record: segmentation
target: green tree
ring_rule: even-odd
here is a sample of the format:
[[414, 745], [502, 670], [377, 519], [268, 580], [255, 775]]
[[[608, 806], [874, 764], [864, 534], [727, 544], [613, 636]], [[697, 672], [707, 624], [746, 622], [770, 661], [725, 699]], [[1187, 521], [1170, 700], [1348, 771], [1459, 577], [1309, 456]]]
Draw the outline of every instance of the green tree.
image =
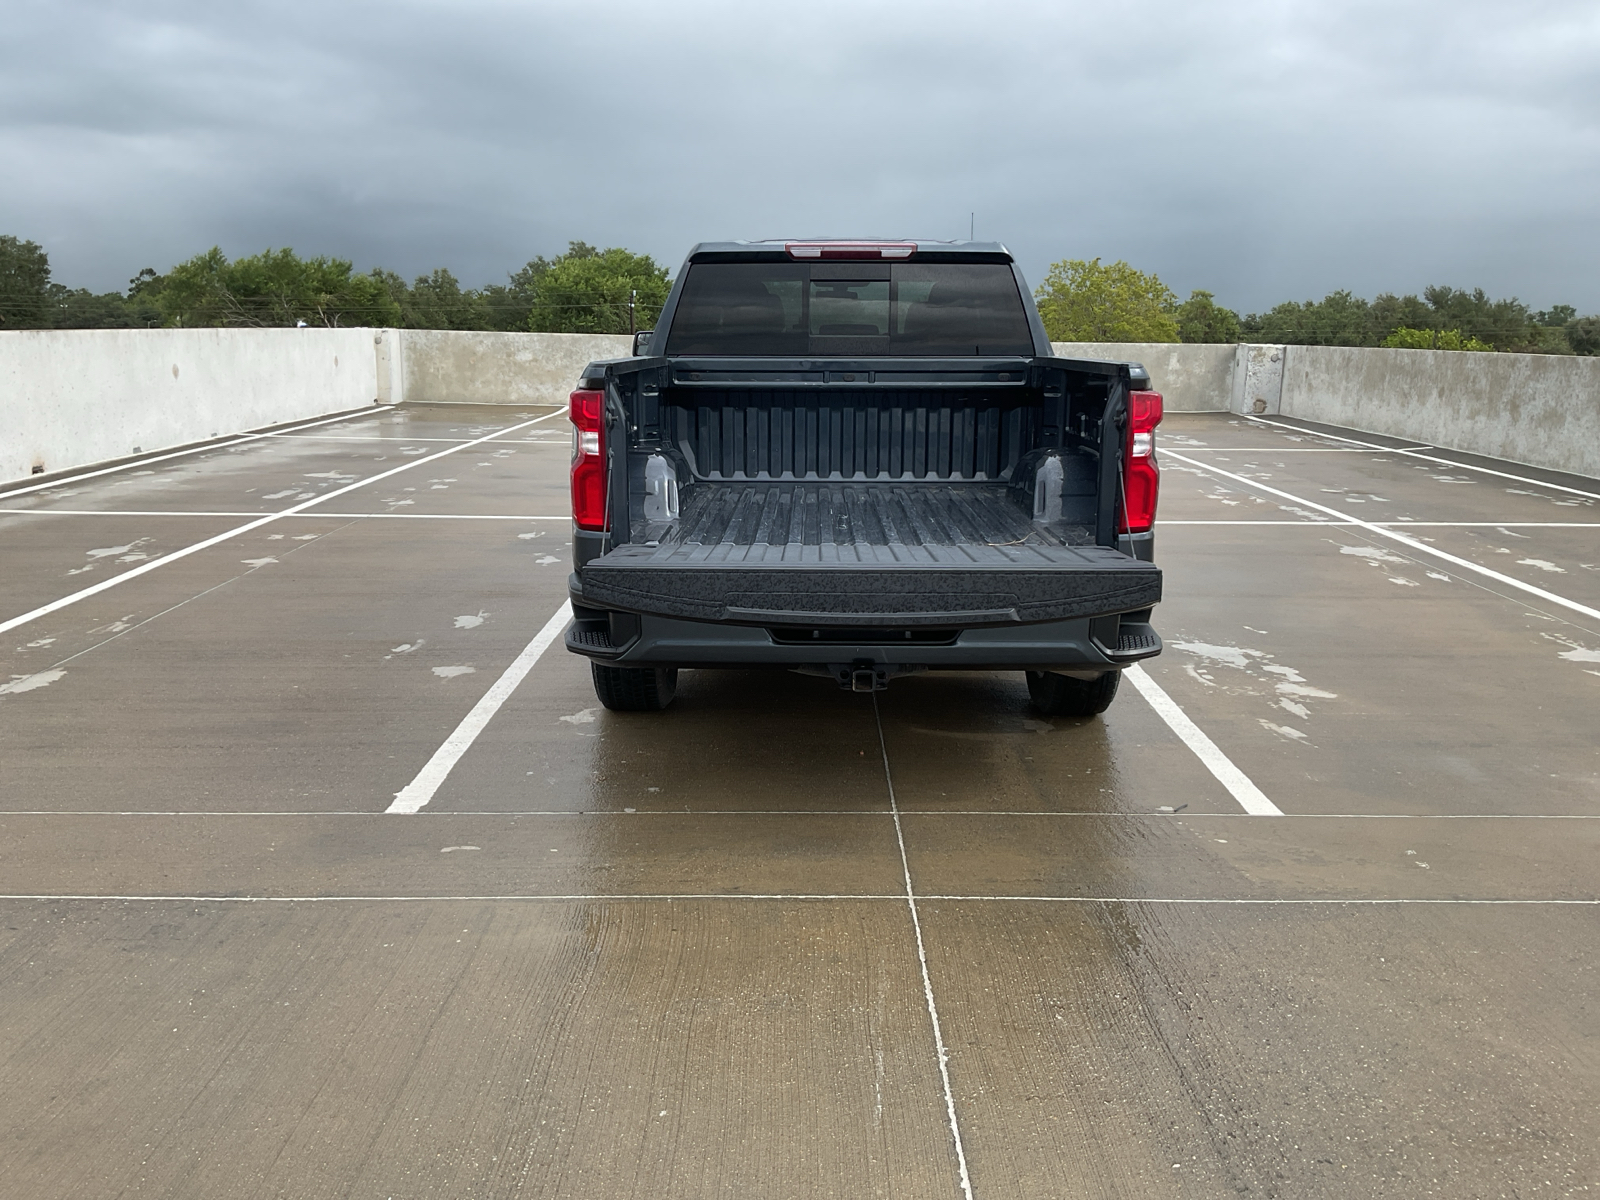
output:
[[1574, 353], [1587, 356], [1600, 355], [1600, 316], [1585, 316], [1569, 320], [1564, 329], [1566, 339]]
[[155, 300], [172, 326], [292, 326], [301, 323], [331, 327], [389, 325], [398, 323], [401, 313], [383, 280], [371, 274], [354, 274], [351, 261], [322, 257], [301, 260], [289, 247], [231, 261], [215, 247], [175, 267], [164, 278]]
[[[401, 324], [408, 328], [471, 330], [494, 328], [483, 294], [473, 290], [463, 290], [452, 273], [444, 268], [437, 268], [429, 274], [417, 277], [400, 300]], [[393, 296], [394, 288], [386, 282], [386, 290]]]
[[1180, 339], [1183, 343], [1233, 343], [1239, 340], [1241, 325], [1239, 315], [1232, 310], [1216, 305], [1212, 293], [1202, 290], [1193, 290], [1188, 300], [1177, 306], [1176, 313]]
[[1375, 330], [1371, 304], [1345, 289], [1328, 294], [1322, 301], [1283, 302], [1264, 314], [1250, 314], [1242, 324], [1252, 340], [1270, 343], [1353, 346], [1374, 345], [1383, 336]]
[[[478, 292], [487, 329], [503, 331], [526, 331], [534, 299], [532, 292], [520, 288], [514, 283], [510, 286], [499, 284], [488, 284]], [[517, 276], [510, 277], [515, 281]]]
[[1532, 319], [1535, 324], [1546, 327], [1563, 328], [1578, 315], [1575, 306], [1558, 303], [1547, 310], [1532, 313]]
[[1424, 297], [1433, 313], [1429, 327], [1437, 329], [1458, 328], [1464, 335], [1478, 338], [1501, 350], [1527, 351], [1537, 348], [1538, 342], [1530, 336], [1531, 312], [1517, 299], [1491, 300], [1481, 288], [1469, 291], [1434, 284], [1424, 289]]
[[[1245, 336], [1257, 341], [1320, 345], [1379, 346], [1400, 329], [1443, 334], [1453, 330], [1461, 336], [1498, 350], [1534, 353], [1571, 353], [1564, 328], [1536, 320], [1552, 314], [1533, 314], [1517, 299], [1492, 300], [1481, 288], [1469, 291], [1435, 284], [1424, 289], [1423, 296], [1383, 293], [1370, 303], [1346, 290], [1332, 292], [1320, 301], [1286, 302], [1263, 314], [1250, 314], [1243, 322]], [[1556, 306], [1550, 313], [1559, 315], [1569, 310], [1567, 306]]]
[[1391, 293], [1380, 293], [1371, 304], [1369, 328], [1372, 339], [1368, 344], [1377, 344], [1393, 330], [1403, 327], [1422, 329], [1434, 328], [1435, 315], [1426, 303], [1415, 295], [1397, 296]]
[[50, 324], [50, 268], [47, 254], [39, 244], [0, 234], [0, 329], [34, 329], [46, 327]]
[[394, 324], [398, 325], [403, 324], [405, 310], [410, 301], [410, 288], [403, 277], [397, 273], [381, 268], [373, 268], [368, 275], [381, 286], [386, 297], [402, 315]]
[[620, 333], [652, 327], [663, 306], [670, 287], [668, 270], [646, 255], [638, 255], [619, 247], [598, 251], [582, 242], [573, 242], [567, 253], [547, 263], [537, 258], [525, 268], [532, 299], [525, 328], [535, 331], [602, 333]]
[[566, 258], [593, 257], [599, 254], [598, 250], [580, 241], [570, 242], [567, 254], [554, 260], [537, 257], [509, 276], [507, 284], [488, 284], [481, 292], [491, 328], [508, 331], [526, 331], [538, 291], [538, 285], [554, 263]]
[[165, 284], [165, 277], [160, 275], [152, 267], [144, 267], [130, 281], [123, 301], [125, 311], [130, 327], [155, 327], [164, 323], [164, 315], [158, 303], [159, 294]]
[[1418, 329], [1401, 326], [1389, 334], [1379, 345], [1386, 348], [1429, 349], [1457, 351], [1493, 352], [1493, 346], [1469, 335], [1464, 336], [1459, 330]]
[[133, 328], [160, 323], [159, 315], [129, 303], [122, 294], [115, 292], [96, 294], [86, 289], [70, 289], [52, 282], [48, 291], [51, 327], [62, 329]]
[[1525, 352], [1547, 354], [1570, 355], [1575, 352], [1570, 344], [1565, 326], [1553, 327], [1535, 323], [1529, 325], [1526, 330], [1527, 338], [1526, 344], [1518, 348]]
[[1048, 336], [1055, 341], [1080, 342], [1179, 342], [1179, 323], [1173, 313], [1177, 306], [1177, 296], [1155, 275], [1142, 273], [1123, 261], [1103, 266], [1098, 258], [1089, 261], [1065, 260], [1054, 264], [1034, 295]]

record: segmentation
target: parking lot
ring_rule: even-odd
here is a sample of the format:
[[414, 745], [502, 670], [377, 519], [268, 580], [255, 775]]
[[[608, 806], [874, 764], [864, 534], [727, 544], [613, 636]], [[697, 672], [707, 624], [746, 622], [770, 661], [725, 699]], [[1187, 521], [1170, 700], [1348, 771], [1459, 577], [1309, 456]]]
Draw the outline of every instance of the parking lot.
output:
[[1160, 630], [1168, 646], [1097, 720], [1043, 720], [1029, 711], [1022, 674], [922, 674], [865, 696], [795, 673], [687, 673], [665, 714], [607, 714], [560, 638], [568, 572], [567, 425], [559, 409], [389, 408], [0, 494], [0, 1175], [10, 1196], [345, 1197], [1530, 1197], [1600, 1193], [1600, 1024], [1595, 997], [1600, 921], [1600, 483], [1364, 435], [1216, 414], [1171, 414], [1161, 428]]

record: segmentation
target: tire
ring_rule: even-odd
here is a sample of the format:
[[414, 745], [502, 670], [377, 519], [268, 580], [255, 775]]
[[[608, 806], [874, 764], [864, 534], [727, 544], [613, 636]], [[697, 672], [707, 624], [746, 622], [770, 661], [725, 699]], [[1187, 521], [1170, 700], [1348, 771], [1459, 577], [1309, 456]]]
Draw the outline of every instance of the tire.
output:
[[1033, 707], [1044, 716], [1086, 718], [1103, 713], [1114, 700], [1122, 672], [1113, 670], [1105, 672], [1093, 679], [1086, 680], [1049, 672], [1027, 671], [1026, 675], [1029, 692]]
[[665, 709], [675, 697], [678, 672], [676, 668], [642, 668], [614, 667], [591, 661], [592, 674], [595, 691], [603, 706], [610, 711], [639, 712], [653, 712]]

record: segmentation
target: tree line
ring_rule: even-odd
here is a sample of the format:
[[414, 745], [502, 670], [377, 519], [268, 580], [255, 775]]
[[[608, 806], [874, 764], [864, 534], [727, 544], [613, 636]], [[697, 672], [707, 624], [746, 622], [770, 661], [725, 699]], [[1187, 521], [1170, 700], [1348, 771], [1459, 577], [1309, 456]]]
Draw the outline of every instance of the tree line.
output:
[[1535, 312], [1516, 298], [1492, 299], [1480, 288], [1469, 290], [1440, 285], [1426, 287], [1421, 296], [1384, 293], [1369, 301], [1343, 289], [1318, 300], [1286, 301], [1265, 312], [1243, 315], [1217, 304], [1213, 293], [1196, 289], [1184, 302], [1154, 274], [1142, 273], [1122, 260], [1108, 265], [1097, 259], [1056, 262], [1036, 293], [1040, 314], [1053, 341], [1110, 342], [1261, 343], [1600, 355], [1600, 316], [1580, 316], [1571, 304]]
[[553, 260], [538, 256], [510, 275], [506, 283], [465, 289], [451, 272], [441, 267], [408, 283], [400, 274], [379, 268], [358, 274], [349, 260], [327, 257], [301, 258], [290, 248], [230, 260], [216, 246], [160, 274], [150, 267], [139, 271], [125, 291], [97, 294], [52, 282], [47, 253], [34, 242], [0, 235], [0, 330], [170, 327], [373, 326], [437, 329], [618, 333], [651, 326], [666, 300], [670, 272], [647, 256], [616, 248], [601, 250], [577, 240]]
[[[46, 252], [35, 242], [0, 235], [0, 329], [257, 326], [377, 326], [434, 329], [622, 333], [653, 326], [670, 288], [669, 271], [649, 257], [617, 247], [602, 250], [577, 240], [556, 258], [534, 258], [500, 284], [465, 289], [450, 271], [440, 268], [409, 281], [382, 268], [356, 273], [350, 261], [328, 257], [301, 258], [288, 247], [230, 260], [216, 247], [160, 273], [145, 267], [123, 291], [98, 294], [53, 282]], [[1600, 355], [1600, 316], [1580, 316], [1570, 304], [1535, 312], [1516, 298], [1494, 300], [1483, 291], [1431, 285], [1420, 296], [1381, 294], [1371, 301], [1343, 291], [1242, 316], [1199, 289], [1183, 301], [1155, 275], [1141, 272], [1123, 261], [1103, 265], [1099, 259], [1056, 262], [1035, 294], [1047, 332], [1055, 341], [1228, 343], [1249, 342]]]

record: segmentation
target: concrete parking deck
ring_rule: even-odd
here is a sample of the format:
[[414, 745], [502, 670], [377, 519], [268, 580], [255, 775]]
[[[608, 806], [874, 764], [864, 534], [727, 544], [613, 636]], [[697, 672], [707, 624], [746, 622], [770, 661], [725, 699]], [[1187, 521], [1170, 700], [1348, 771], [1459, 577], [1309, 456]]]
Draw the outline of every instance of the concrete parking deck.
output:
[[597, 707], [585, 664], [550, 642], [565, 602], [567, 430], [560, 412], [407, 407], [0, 495], [0, 1178], [13, 1196], [701, 1197], [1538, 1196], [1600, 1192], [1600, 1041], [1595, 1002], [1600, 916], [1600, 484], [1358, 435], [1220, 415], [1174, 415], [1161, 429], [1165, 651], [1098, 721], [1038, 719], [1019, 675], [925, 675], [872, 698], [792, 674], [689, 673], [666, 714], [617, 716]]

